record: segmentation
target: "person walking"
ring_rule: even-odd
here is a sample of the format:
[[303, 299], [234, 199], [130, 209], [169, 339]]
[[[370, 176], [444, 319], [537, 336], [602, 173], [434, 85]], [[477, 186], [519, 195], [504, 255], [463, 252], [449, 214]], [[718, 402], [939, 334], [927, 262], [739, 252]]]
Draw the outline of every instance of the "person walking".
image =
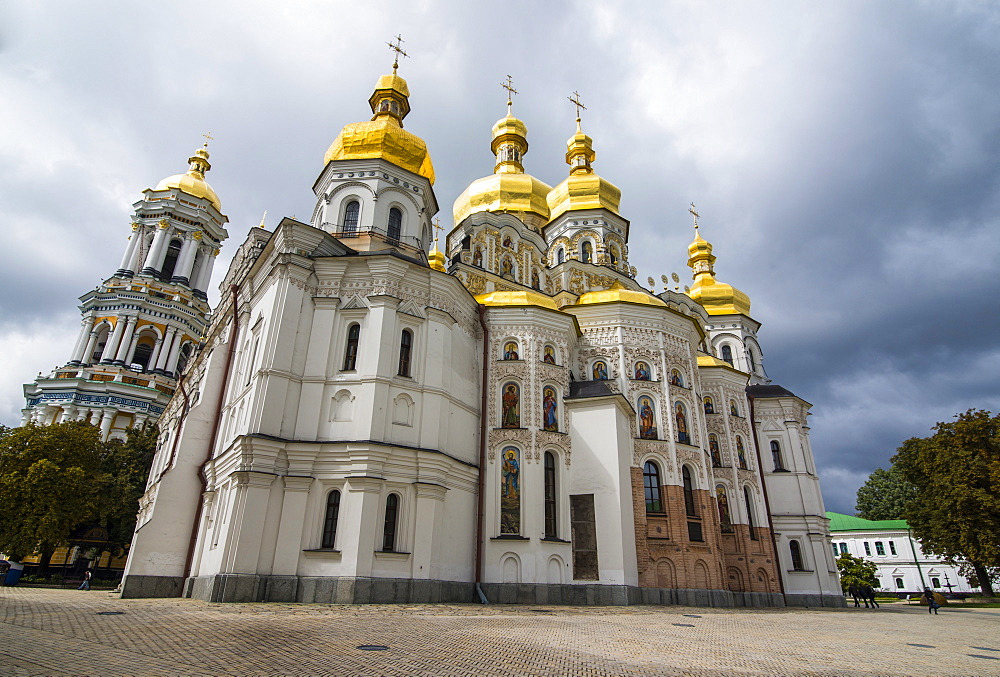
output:
[[928, 601], [928, 612], [938, 615], [938, 610], [941, 606], [935, 598], [934, 593], [929, 587], [925, 587], [923, 592]]
[[80, 590], [84, 590], [88, 591], [92, 589], [90, 583], [92, 575], [91, 571], [89, 568], [85, 570], [81, 584], [77, 589]]

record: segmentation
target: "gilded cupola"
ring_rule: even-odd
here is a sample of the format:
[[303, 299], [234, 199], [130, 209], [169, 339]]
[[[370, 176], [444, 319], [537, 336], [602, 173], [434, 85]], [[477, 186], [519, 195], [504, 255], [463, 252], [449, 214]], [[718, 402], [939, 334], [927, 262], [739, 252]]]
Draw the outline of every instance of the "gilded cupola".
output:
[[205, 173], [211, 169], [206, 141], [206, 145], [199, 149], [188, 159], [189, 167], [188, 171], [182, 174], [178, 174], [167, 177], [160, 181], [153, 190], [160, 191], [176, 189], [195, 197], [206, 199], [221, 213], [221, 202], [217, 194], [205, 179]]
[[[491, 148], [496, 158], [493, 174], [474, 181], [457, 199], [453, 208], [454, 224], [460, 223], [471, 214], [479, 212], [511, 212], [519, 214], [528, 226], [537, 228], [549, 219], [547, 196], [552, 187], [525, 172], [521, 161], [528, 150], [527, 129], [524, 123], [511, 114], [512, 100], [508, 98], [508, 113], [493, 126]], [[514, 93], [507, 82], [508, 91]]]
[[697, 221], [697, 215], [692, 204], [691, 213], [695, 215], [695, 237], [688, 248], [689, 254], [688, 265], [692, 268], [694, 281], [687, 293], [689, 297], [703, 306], [710, 315], [742, 314], [750, 316], [750, 299], [747, 294], [728, 284], [718, 282], [714, 276], [714, 263], [717, 259], [712, 253], [713, 245], [701, 237]]
[[324, 166], [332, 161], [362, 159], [383, 159], [397, 166], [426, 178], [433, 184], [435, 177], [433, 166], [425, 142], [419, 137], [403, 128], [403, 120], [410, 111], [408, 86], [405, 80], [397, 74], [397, 62], [391, 75], [384, 75], [379, 78], [369, 102], [373, 115], [370, 121], [353, 123], [345, 126], [330, 146], [324, 157]]
[[580, 116], [576, 118], [577, 128], [576, 132], [567, 142], [566, 162], [570, 167], [570, 175], [547, 194], [547, 201], [552, 221], [567, 211], [586, 209], [606, 209], [618, 215], [621, 193], [619, 188], [594, 173], [592, 166], [596, 156], [592, 146], [592, 138], [582, 132]]

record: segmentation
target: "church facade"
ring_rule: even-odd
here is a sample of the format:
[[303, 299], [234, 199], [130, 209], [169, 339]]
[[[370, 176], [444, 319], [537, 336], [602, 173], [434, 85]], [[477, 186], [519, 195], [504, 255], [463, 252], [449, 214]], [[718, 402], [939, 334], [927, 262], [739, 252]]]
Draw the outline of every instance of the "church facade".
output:
[[394, 70], [379, 80], [370, 99], [373, 119], [345, 126], [326, 153], [309, 224], [286, 218], [271, 231], [253, 228], [222, 282], [222, 300], [174, 395], [160, 418], [161, 435], [122, 586], [125, 597], [185, 595], [213, 601], [398, 602], [473, 601], [592, 604], [673, 603], [752, 606], [843, 605], [806, 424], [809, 404], [768, 380], [747, 295], [715, 279], [713, 247], [696, 232], [688, 253], [694, 280], [689, 290], [654, 293], [637, 282], [628, 258], [629, 221], [619, 212], [620, 189], [594, 173], [593, 141], [578, 128], [567, 144], [568, 176], [554, 188], [524, 171], [528, 129], [510, 111], [492, 128], [493, 172], [471, 183], [453, 204], [453, 225], [439, 251], [432, 219], [438, 211], [431, 158], [423, 140], [402, 126], [409, 109], [408, 84]]

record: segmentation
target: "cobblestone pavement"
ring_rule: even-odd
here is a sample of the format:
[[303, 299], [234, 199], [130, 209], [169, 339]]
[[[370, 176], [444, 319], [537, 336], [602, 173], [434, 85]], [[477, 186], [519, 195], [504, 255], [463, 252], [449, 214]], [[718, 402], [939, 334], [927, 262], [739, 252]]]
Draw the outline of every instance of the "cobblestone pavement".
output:
[[[210, 604], [193, 600], [120, 600], [113, 593], [0, 587], [0, 675], [478, 675], [848, 675], [1000, 675], [1000, 609], [944, 609], [936, 617], [918, 606], [884, 605], [881, 610], [852, 609], [721, 610], [684, 607], [552, 607], [445, 605]], [[366, 651], [360, 645], [386, 645], [386, 650]]]

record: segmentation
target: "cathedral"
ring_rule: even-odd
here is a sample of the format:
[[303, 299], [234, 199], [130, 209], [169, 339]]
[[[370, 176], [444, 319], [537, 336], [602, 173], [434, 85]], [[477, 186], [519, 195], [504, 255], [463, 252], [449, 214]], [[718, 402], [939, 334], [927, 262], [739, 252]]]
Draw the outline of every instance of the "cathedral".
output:
[[219, 198], [206, 182], [208, 150], [195, 152], [188, 172], [163, 180], [136, 204], [132, 236], [117, 273], [82, 298], [83, 324], [68, 365], [26, 386], [25, 421], [90, 420], [111, 436], [143, 418], [158, 418], [160, 436], [122, 584], [123, 597], [184, 596], [213, 601], [362, 602], [482, 602], [546, 604], [689, 604], [723, 606], [844, 605], [808, 433], [808, 403], [768, 379], [748, 295], [716, 278], [714, 247], [695, 230], [687, 255], [694, 279], [689, 288], [656, 292], [639, 283], [629, 260], [630, 221], [619, 210], [621, 189], [595, 172], [595, 146], [578, 119], [566, 147], [567, 174], [553, 187], [525, 171], [529, 132], [511, 109], [492, 127], [493, 172], [471, 182], [453, 203], [453, 219], [439, 245], [435, 230], [435, 172], [426, 143], [402, 124], [410, 109], [408, 84], [394, 68], [374, 85], [370, 119], [345, 125], [328, 148], [313, 188], [316, 200], [309, 223], [286, 217], [272, 229], [252, 228], [221, 282], [221, 303], [210, 314], [204, 292], [226, 231]]

